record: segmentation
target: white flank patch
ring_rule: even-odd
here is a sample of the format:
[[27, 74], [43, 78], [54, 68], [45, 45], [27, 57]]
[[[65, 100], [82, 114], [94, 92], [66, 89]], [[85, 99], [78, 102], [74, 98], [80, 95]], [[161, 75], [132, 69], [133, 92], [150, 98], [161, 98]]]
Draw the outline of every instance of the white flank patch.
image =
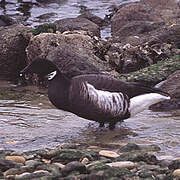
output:
[[129, 110], [132, 117], [133, 116], [140, 112], [141, 112], [146, 109], [148, 109], [151, 105], [155, 104], [164, 100], [170, 99], [170, 97], [166, 96], [156, 93], [147, 93], [149, 94], [145, 94], [137, 96], [136, 96], [130, 99], [130, 106]]
[[86, 83], [88, 92], [90, 99], [90, 101], [95, 102], [93, 103], [99, 107], [102, 111], [106, 113], [110, 113], [113, 117], [121, 116], [125, 115], [128, 109], [129, 105], [128, 101], [126, 99], [122, 93], [120, 92], [111, 92], [100, 90], [95, 89], [93, 85]]
[[49, 81], [50, 80], [51, 80], [56, 76], [57, 72], [58, 71], [55, 71], [51, 72], [51, 73], [47, 75]]

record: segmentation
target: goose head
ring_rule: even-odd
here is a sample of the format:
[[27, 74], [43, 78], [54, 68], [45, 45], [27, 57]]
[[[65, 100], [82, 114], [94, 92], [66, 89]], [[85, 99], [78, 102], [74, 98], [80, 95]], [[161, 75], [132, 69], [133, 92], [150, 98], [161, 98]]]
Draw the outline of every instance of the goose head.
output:
[[49, 75], [48, 78], [51, 75], [57, 74], [56, 73], [58, 70], [57, 66], [52, 62], [51, 61], [44, 58], [38, 58], [40, 57], [36, 58], [32, 61], [32, 63], [27, 66], [22, 70], [20, 72], [20, 76], [22, 76], [27, 73], [35, 73], [41, 76], [42, 77], [48, 75]]

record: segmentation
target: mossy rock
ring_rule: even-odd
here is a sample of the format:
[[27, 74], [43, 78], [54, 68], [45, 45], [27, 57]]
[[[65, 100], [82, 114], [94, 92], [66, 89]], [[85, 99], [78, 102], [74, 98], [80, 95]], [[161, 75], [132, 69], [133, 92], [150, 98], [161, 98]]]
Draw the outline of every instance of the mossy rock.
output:
[[41, 33], [56, 33], [56, 25], [53, 23], [44, 23], [46, 24], [42, 24], [38, 26], [34, 29], [27, 32], [31, 32], [33, 35], [37, 35]]
[[126, 81], [141, 82], [150, 85], [154, 85], [164, 80], [170, 75], [175, 72], [175, 71], [180, 70], [180, 56], [175, 56], [171, 58], [166, 60], [157, 62], [157, 63], [142, 69], [131, 73], [125, 74], [120, 74], [118, 78], [119, 78]]

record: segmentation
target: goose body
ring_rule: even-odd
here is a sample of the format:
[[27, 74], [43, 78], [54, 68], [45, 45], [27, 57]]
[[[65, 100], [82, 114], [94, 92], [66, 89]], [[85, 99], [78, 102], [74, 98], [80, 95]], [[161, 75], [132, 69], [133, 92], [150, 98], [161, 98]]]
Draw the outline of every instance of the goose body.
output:
[[49, 99], [54, 106], [60, 109], [71, 112], [81, 117], [99, 122], [101, 127], [105, 123], [109, 123], [109, 128], [114, 129], [116, 122], [121, 121], [130, 117], [147, 108], [153, 104], [169, 98], [168, 94], [158, 89], [145, 86], [138, 83], [129, 82], [125, 82], [111, 77], [107, 75], [100, 74], [96, 74], [80, 75], [69, 79], [59, 71], [55, 64], [48, 60], [47, 59], [37, 58], [29, 65], [21, 71], [21, 75], [27, 73], [36, 73], [42, 76], [48, 75], [48, 95]]

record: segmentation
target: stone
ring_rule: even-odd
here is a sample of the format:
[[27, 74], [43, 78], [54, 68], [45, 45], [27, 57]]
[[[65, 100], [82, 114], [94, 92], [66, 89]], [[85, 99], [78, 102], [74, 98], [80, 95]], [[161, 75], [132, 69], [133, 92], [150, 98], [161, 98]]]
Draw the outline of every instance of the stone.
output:
[[136, 167], [136, 164], [134, 162], [128, 161], [118, 161], [120, 162], [107, 163], [105, 164], [111, 167], [125, 168], [132, 169]]
[[104, 21], [105, 20], [89, 12], [84, 12], [84, 13], [78, 16], [78, 18], [85, 18], [91, 21], [101, 27], [105, 25], [107, 23]]
[[5, 158], [6, 160], [10, 160], [17, 163], [22, 163], [23, 165], [26, 161], [24, 157], [22, 156], [6, 156]]
[[9, 160], [2, 160], [1, 158], [0, 163], [0, 169], [1, 171], [5, 171], [11, 168], [13, 168], [17, 166], [18, 165], [14, 162]]
[[79, 33], [63, 34], [43, 33], [31, 38], [30, 42], [26, 50], [27, 55], [28, 59], [28, 65], [35, 57], [43, 57], [53, 61], [63, 73], [70, 78], [78, 75], [92, 73], [96, 73], [108, 71], [112, 69], [108, 63], [99, 59], [104, 57], [103, 54], [105, 50], [104, 42], [100, 40], [95, 40], [94, 38], [87, 35], [77, 34]]
[[173, 171], [173, 176], [176, 177], [180, 177], [180, 169], [177, 169]]
[[65, 167], [65, 165], [61, 163], [55, 162], [57, 163], [52, 163], [57, 166], [61, 169]]
[[139, 146], [136, 144], [132, 143], [128, 143], [128, 144], [124, 146], [119, 149], [119, 152], [126, 152], [133, 151], [137, 151], [141, 150], [140, 146]]
[[61, 32], [61, 33], [67, 31], [78, 30], [82, 30], [91, 32], [94, 36], [100, 37], [100, 29], [98, 25], [89, 20], [85, 18], [66, 18], [64, 19], [58, 20], [54, 22], [56, 24], [57, 30]]
[[106, 150], [101, 150], [100, 152], [99, 150], [99, 155], [102, 156], [110, 158], [116, 158], [120, 156], [120, 155], [115, 152]]
[[81, 163], [85, 165], [87, 165], [89, 163], [89, 159], [85, 157], [85, 158], [82, 159]]
[[130, 3], [132, 4], [128, 4], [120, 8], [115, 15], [111, 18], [111, 22], [112, 32], [114, 34], [116, 32], [125, 25], [130, 22], [135, 21], [151, 21], [158, 22], [162, 21], [162, 20], [159, 15], [158, 11], [155, 9], [153, 9], [149, 6], [147, 6], [141, 3]]
[[24, 32], [31, 29], [31, 28], [23, 26], [24, 25], [15, 25], [17, 24], [5, 27], [0, 27], [0, 58], [1, 56], [0, 63], [0, 75], [2, 79], [16, 80], [19, 76], [19, 72], [25, 65], [25, 61], [26, 57], [25, 48], [27, 47], [28, 43], [24, 38], [23, 35]]
[[73, 162], [68, 163], [65, 167], [61, 169], [61, 171], [63, 175], [63, 176], [67, 176], [70, 172], [75, 171], [77, 171], [82, 174], [85, 173], [86, 173], [86, 169], [85, 165], [77, 161], [73, 161]]

